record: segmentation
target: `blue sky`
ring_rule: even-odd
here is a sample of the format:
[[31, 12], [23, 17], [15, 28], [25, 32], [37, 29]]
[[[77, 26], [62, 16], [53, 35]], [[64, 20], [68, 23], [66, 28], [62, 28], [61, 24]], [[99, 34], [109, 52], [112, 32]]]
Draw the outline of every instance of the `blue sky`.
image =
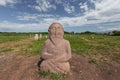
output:
[[47, 31], [49, 26], [54, 22], [58, 22], [62, 24], [66, 32], [67, 31], [82, 32], [86, 31], [101, 32], [116, 30], [120, 30], [120, 0], [0, 0], [0, 32], [40, 32]]

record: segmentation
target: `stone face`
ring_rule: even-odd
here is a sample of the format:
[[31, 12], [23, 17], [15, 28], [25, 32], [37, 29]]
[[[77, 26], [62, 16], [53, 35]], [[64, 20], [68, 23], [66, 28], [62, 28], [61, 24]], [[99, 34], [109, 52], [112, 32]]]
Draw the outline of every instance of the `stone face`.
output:
[[71, 57], [71, 49], [69, 41], [68, 41], [64, 39], [63, 40], [64, 30], [61, 24], [57, 23], [52, 23], [54, 24], [51, 24], [48, 31], [49, 33], [49, 39], [46, 40], [43, 46], [42, 52], [41, 53], [41, 57], [39, 57], [43, 60], [40, 65], [40, 70], [43, 71], [49, 71], [55, 73], [59, 73], [70, 72], [70, 65], [68, 61]]

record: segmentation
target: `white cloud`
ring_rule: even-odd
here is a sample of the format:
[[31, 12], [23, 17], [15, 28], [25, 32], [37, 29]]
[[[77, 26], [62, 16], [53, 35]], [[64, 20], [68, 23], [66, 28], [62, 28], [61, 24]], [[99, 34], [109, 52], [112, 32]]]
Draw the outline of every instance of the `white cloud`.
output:
[[[77, 27], [77, 26], [81, 27], [85, 25], [99, 25], [95, 27], [97, 27], [101, 30], [120, 30], [120, 26], [113, 22], [120, 22], [120, 0], [91, 0], [91, 2], [95, 5], [95, 9], [89, 9], [89, 8], [87, 4], [88, 3], [80, 4], [82, 9], [84, 9], [86, 12], [81, 17], [80, 15], [75, 17], [56, 17], [55, 15], [45, 14], [24, 14], [20, 16], [17, 16], [17, 19], [20, 20], [28, 20], [26, 21], [33, 20], [39, 22], [37, 23], [30, 23], [24, 24], [14, 23], [6, 21], [4, 21], [0, 22], [0, 29], [2, 29], [7, 28], [12, 30], [27, 31], [32, 31], [38, 30], [47, 29], [51, 23], [56, 22], [60, 22], [65, 27]], [[55, 9], [56, 6], [49, 2], [52, 0], [37, 0], [38, 5], [37, 6], [39, 11], [48, 11], [50, 9]], [[58, 0], [60, 1], [56, 4], [62, 4], [62, 5], [67, 13], [73, 13], [75, 10], [75, 6], [73, 6], [69, 3], [66, 4], [66, 3], [61, 2], [61, 0]], [[101, 24], [106, 24], [108, 23], [114, 23], [109, 26], [107, 25], [103, 25]], [[17, 26], [18, 27], [13, 27], [13, 26]]]
[[[107, 22], [120, 21], [120, 7], [119, 3], [120, 5], [120, 0], [115, 0], [117, 1], [111, 0], [91, 0], [92, 4], [93, 2], [95, 6], [95, 10], [90, 10], [85, 12], [84, 14], [85, 15], [81, 17], [83, 17], [87, 19], [88, 19], [87, 25], [88, 24], [92, 24], [103, 23]], [[93, 19], [94, 20], [89, 20], [89, 18]]]
[[90, 10], [89, 9], [86, 1], [85, 3], [81, 4], [83, 3], [79, 3], [80, 8], [86, 11]]
[[112, 0], [103, 0], [100, 2], [96, 1], [95, 3], [94, 1], [95, 6], [95, 10], [102, 14], [102, 13], [105, 14], [112, 14], [109, 12], [115, 13], [113, 12], [119, 11], [119, 15], [120, 13], [120, 0], [114, 0], [116, 1]]
[[20, 14], [22, 15], [16, 16], [17, 20], [30, 21], [34, 20], [35, 21], [40, 21], [40, 19], [44, 18], [48, 18], [52, 17], [52, 18], [56, 17], [60, 17], [58, 15], [46, 14], [33, 14], [25, 13]]
[[55, 0], [55, 3], [60, 4], [62, 4], [62, 0]]
[[116, 30], [120, 30], [120, 26], [118, 25], [115, 25], [111, 26], [99, 26], [97, 27], [101, 30], [99, 31], [111, 31]]
[[67, 17], [63, 17], [59, 18], [49, 18], [43, 19], [43, 23], [44, 23], [48, 22], [49, 24], [54, 22], [58, 22], [64, 25], [64, 27], [74, 27], [81, 26], [85, 24], [87, 20], [85, 18], [79, 17], [71, 17], [73, 18]]
[[9, 3], [11, 5], [16, 3], [18, 1], [14, 0], [0, 0], [0, 6], [7, 6]]
[[75, 12], [75, 6], [74, 6], [70, 3], [73, 3], [78, 0], [52, 0], [56, 2], [55, 3], [60, 5], [65, 8], [64, 9], [68, 14], [72, 14], [71, 13]]
[[[48, 28], [49, 26], [49, 24], [39, 23], [33, 23], [23, 24], [10, 22], [6, 21], [2, 21], [1, 23], [0, 21], [0, 31], [5, 31], [3, 30], [8, 31], [21, 32], [21, 31], [26, 32], [27, 31], [28, 32], [41, 31]], [[17, 27], [16, 28], [16, 26], [17, 26]], [[5, 30], [6, 29], [8, 30]]]
[[98, 25], [99, 23], [99, 26], [97, 26], [99, 29], [100, 25], [104, 24], [113, 23], [110, 27], [105, 25], [102, 26], [104, 27], [108, 27], [104, 29], [107, 30], [113, 30], [117, 29], [120, 30], [120, 26], [117, 26], [116, 28], [116, 23], [114, 22], [120, 22], [120, 0], [112, 1], [114, 0], [91, 0], [92, 2], [93, 4], [94, 2], [95, 8], [96, 9], [88, 9], [88, 7], [86, 3], [85, 3], [81, 5], [83, 9], [87, 10], [86, 11], [83, 16], [71, 17], [62, 17], [58, 19], [54, 19], [48, 18], [50, 19], [44, 19], [44, 21], [53, 22], [55, 21], [56, 23], [56, 21], [61, 23], [66, 26], [73, 27], [77, 26], [92, 25]]
[[53, 4], [51, 4], [50, 0], [36, 0], [37, 5], [33, 7], [35, 8], [35, 9], [41, 12], [44, 11], [42, 12], [46, 12], [50, 9], [56, 9], [56, 6]]
[[39, 20], [39, 22], [37, 23], [28, 23], [24, 24], [23, 22], [23, 24], [10, 22], [8, 21], [4, 21], [0, 22], [0, 28], [1, 30], [0, 31], [2, 31], [2, 29], [6, 28], [10, 31], [33, 31], [37, 30], [38, 31], [46, 29], [47, 30], [51, 23], [55, 22], [59, 22], [65, 27], [70, 27], [81, 26], [85, 24], [86, 20], [84, 18], [78, 17], [68, 18], [70, 17], [64, 17], [54, 18], [50, 17], [52, 18], [44, 18], [43, 20]]
[[[65, 8], [63, 9], [68, 13], [73, 13], [75, 10], [75, 6], [71, 5], [70, 1], [71, 2], [75, 2], [77, 0], [69, 0], [71, 1], [67, 0], [68, 1], [64, 0], [66, 1], [62, 0], [36, 0], [36, 3], [38, 4], [34, 5], [29, 5], [27, 6], [35, 9], [41, 12], [49, 12], [51, 10], [56, 10], [57, 8], [57, 4], [62, 5], [60, 6]], [[53, 4], [53, 2], [54, 2], [54, 3]]]
[[37, 19], [37, 16], [26, 15], [24, 16], [17, 16], [18, 21], [19, 20], [23, 20], [28, 21]]
[[[28, 23], [26, 24], [14, 23], [6, 21], [4, 21], [0, 22], [1, 27], [0, 29], [2, 29], [6, 28], [11, 30], [9, 31], [41, 31], [45, 29], [47, 30], [51, 23], [55, 22], [59, 22], [65, 27], [79, 27], [77, 26], [81, 27], [87, 24], [92, 25], [98, 25], [95, 27], [97, 27], [101, 30], [99, 31], [114, 30], [120, 30], [120, 27], [118, 23], [117, 25], [113, 23], [114, 24], [107, 25], [104, 23], [106, 25], [100, 25], [104, 22], [106, 22], [104, 21], [100, 20], [96, 21], [96, 20], [91, 21], [93, 20], [88, 21], [85, 17], [70, 17], [72, 18], [68, 17], [63, 17], [55, 18], [49, 17], [51, 18], [44, 18], [43, 20], [39, 20], [39, 22], [37, 23]], [[13, 27], [13, 26], [17, 26], [18, 27]], [[107, 19], [106, 21], [107, 22]], [[3, 30], [0, 30], [1, 31]]]
[[64, 10], [68, 13], [73, 13], [75, 11], [75, 7], [68, 4], [65, 4], [64, 6]]
[[113, 26], [113, 27], [105, 29], [104, 30], [108, 31], [119, 30], [120, 30], [120, 26]]

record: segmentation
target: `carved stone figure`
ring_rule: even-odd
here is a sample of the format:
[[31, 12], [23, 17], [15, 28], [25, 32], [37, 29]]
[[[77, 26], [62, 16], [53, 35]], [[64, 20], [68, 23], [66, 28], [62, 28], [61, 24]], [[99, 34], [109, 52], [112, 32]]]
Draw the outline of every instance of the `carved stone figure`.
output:
[[65, 72], [69, 73], [70, 71], [70, 65], [68, 61], [71, 57], [71, 49], [69, 41], [68, 41], [64, 39], [63, 38], [64, 34], [64, 30], [62, 25], [59, 23], [55, 23], [51, 24], [48, 30], [49, 34], [49, 39], [46, 40], [43, 46], [42, 52], [41, 53], [41, 57], [42, 61], [40, 65], [40, 70], [43, 71], [49, 71], [55, 73], [67, 73]]

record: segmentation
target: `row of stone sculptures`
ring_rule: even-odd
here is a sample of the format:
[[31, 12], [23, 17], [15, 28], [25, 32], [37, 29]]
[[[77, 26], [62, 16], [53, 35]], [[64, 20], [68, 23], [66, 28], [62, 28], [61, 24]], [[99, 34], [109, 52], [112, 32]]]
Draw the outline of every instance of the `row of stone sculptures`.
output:
[[48, 30], [49, 35], [49, 39], [46, 40], [43, 46], [42, 51], [40, 55], [40, 63], [39, 65], [40, 71], [47, 71], [45, 72], [49, 71], [55, 73], [67, 73], [65, 72], [69, 73], [70, 71], [70, 67], [69, 60], [71, 57], [71, 49], [69, 41], [64, 39], [63, 37], [64, 35], [64, 31], [63, 26], [59, 23], [54, 23], [52, 24], [51, 24]]

